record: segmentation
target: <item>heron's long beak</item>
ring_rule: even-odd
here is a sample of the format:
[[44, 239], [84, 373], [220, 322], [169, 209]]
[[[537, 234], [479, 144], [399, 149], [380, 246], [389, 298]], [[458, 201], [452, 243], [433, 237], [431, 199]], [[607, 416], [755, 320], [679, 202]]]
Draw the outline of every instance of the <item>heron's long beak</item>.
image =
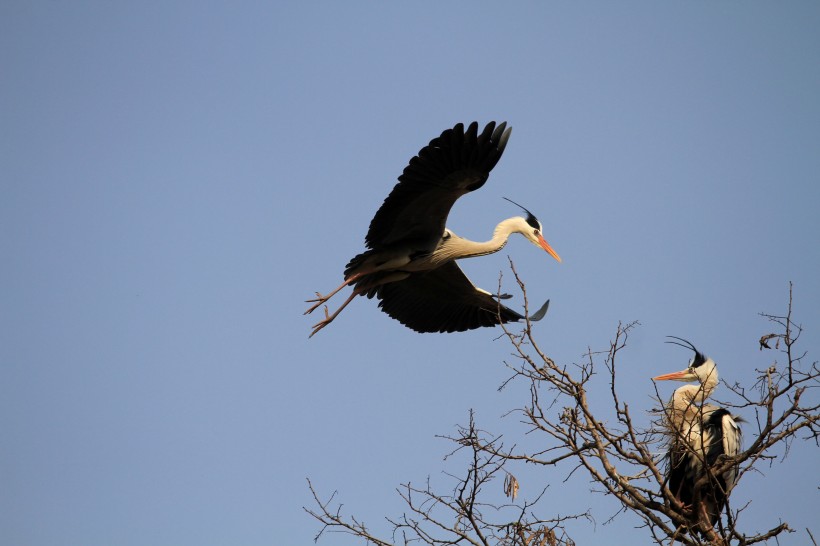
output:
[[542, 235], [538, 234], [538, 245], [542, 248], [547, 252], [560, 263], [562, 261], [559, 255], [552, 248], [547, 242]]
[[688, 368], [680, 371], [662, 375], [651, 378], [656, 381], [663, 380], [672, 380], [688, 382], [695, 380], [696, 378], [688, 369]]

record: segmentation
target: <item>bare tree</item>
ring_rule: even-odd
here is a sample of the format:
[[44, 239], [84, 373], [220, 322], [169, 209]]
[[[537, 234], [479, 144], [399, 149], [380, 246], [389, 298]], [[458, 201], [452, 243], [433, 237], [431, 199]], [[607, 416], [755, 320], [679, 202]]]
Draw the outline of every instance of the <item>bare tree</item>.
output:
[[[520, 463], [565, 469], [565, 480], [582, 473], [593, 486], [592, 493], [614, 498], [616, 513], [635, 513], [647, 535], [657, 544], [695, 544], [746, 545], [762, 543], [792, 530], [787, 522], [778, 519], [764, 532], [747, 532], [740, 516], [749, 505], [735, 507], [729, 501], [714, 526], [696, 506], [684, 506], [668, 488], [665, 473], [666, 462], [661, 449], [671, 433], [665, 423], [665, 402], [656, 390], [657, 409], [653, 421], [642, 415], [635, 422], [628, 404], [619, 398], [617, 384], [618, 362], [637, 323], [619, 324], [607, 349], [597, 352], [589, 351], [581, 364], [560, 365], [542, 351], [527, 324], [521, 333], [504, 330], [512, 346], [515, 362], [506, 364], [513, 373], [506, 383], [522, 381], [529, 387], [529, 400], [518, 410], [530, 433], [539, 435], [540, 450], [507, 447], [500, 438], [478, 428], [471, 410], [468, 423], [448, 438], [456, 447], [447, 457], [462, 454], [467, 466], [461, 475], [449, 475], [454, 485], [447, 493], [436, 492], [429, 482], [422, 488], [408, 483], [397, 489], [408, 509], [400, 518], [386, 518], [393, 530], [390, 537], [377, 538], [356, 517], [343, 515], [334, 495], [323, 501], [309, 482], [316, 506], [305, 510], [322, 525], [315, 539], [328, 532], [345, 532], [376, 546], [417, 543], [438, 546], [457, 544], [516, 546], [574, 545], [565, 524], [570, 520], [593, 517], [589, 512], [540, 517], [541, 501], [548, 484], [531, 501], [518, 500], [518, 481], [509, 469]], [[695, 489], [709, 487], [719, 475], [738, 465], [739, 478], [785, 455], [797, 441], [817, 447], [820, 428], [816, 390], [820, 385], [820, 369], [816, 360], [810, 364], [796, 346], [803, 329], [792, 320], [792, 288], [790, 283], [788, 309], [784, 315], [761, 315], [777, 329], [760, 338], [760, 347], [776, 350], [779, 355], [767, 369], [757, 370], [757, 382], [749, 387], [726, 383], [733, 401], [721, 404], [754, 414], [754, 430], [747, 424], [746, 437], [753, 440], [735, 457], [722, 456], [709, 467]], [[588, 396], [591, 386], [605, 377], [608, 382], [607, 410], [593, 413]], [[503, 488], [488, 490], [492, 480], [503, 481]], [[526, 299], [526, 291], [513, 266], [513, 273]]]

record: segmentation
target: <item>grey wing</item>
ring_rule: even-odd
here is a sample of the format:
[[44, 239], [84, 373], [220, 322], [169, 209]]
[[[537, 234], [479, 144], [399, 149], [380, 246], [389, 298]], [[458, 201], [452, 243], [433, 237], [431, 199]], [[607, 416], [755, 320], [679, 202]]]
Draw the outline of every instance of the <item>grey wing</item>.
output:
[[[386, 313], [406, 326], [418, 332], [453, 332], [493, 326], [502, 323], [518, 321], [524, 319], [523, 315], [501, 304], [489, 293], [474, 286], [454, 261], [450, 262], [437, 269], [413, 274], [404, 280], [382, 285], [376, 295], [380, 300], [379, 307]], [[543, 316], [546, 304], [537, 314]]]
[[495, 121], [488, 123], [482, 132], [478, 135], [478, 123], [472, 122], [466, 132], [462, 123], [443, 132], [413, 157], [371, 222], [365, 241], [368, 248], [379, 248], [401, 242], [417, 241], [424, 243], [438, 241], [444, 231], [447, 217], [452, 206], [459, 197], [482, 186], [503, 153], [511, 132], [504, 121], [496, 127]]
[[[732, 415], [727, 409], [708, 406], [708, 410], [704, 410], [704, 447], [706, 451], [706, 461], [709, 466], [714, 465], [720, 455], [735, 456], [741, 451], [742, 435], [739, 424], [740, 418]], [[737, 481], [737, 467], [733, 467], [723, 473], [722, 493], [727, 495]]]
[[[742, 448], [742, 432], [739, 425], [741, 418], [728, 414], [723, 416], [721, 424], [722, 424], [723, 434], [722, 440], [724, 453], [729, 456], [733, 457], [738, 455]], [[738, 468], [734, 465], [723, 475], [726, 481], [727, 491], [731, 489], [737, 481], [738, 473]]]

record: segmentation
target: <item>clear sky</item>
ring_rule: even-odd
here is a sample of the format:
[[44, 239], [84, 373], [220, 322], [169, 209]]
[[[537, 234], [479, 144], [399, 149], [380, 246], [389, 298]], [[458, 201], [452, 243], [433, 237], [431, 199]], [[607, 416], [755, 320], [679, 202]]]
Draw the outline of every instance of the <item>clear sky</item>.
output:
[[[501, 197], [515, 199], [539, 216], [561, 265], [518, 236], [500, 253], [461, 264], [477, 284], [495, 291], [502, 270], [505, 291], [514, 292], [506, 257], [512, 257], [534, 300], [552, 299], [549, 316], [535, 326], [537, 339], [553, 358], [571, 365], [589, 349], [606, 349], [619, 321], [641, 321], [620, 361], [622, 397], [638, 413], [653, 406], [651, 376], [683, 368], [691, 355], [662, 341], [667, 334], [688, 338], [717, 361], [723, 378], [747, 383], [777, 355], [758, 351], [757, 338], [773, 329], [758, 313], [785, 313], [789, 281], [794, 281], [795, 319], [805, 327], [802, 348], [816, 361], [820, 348], [820, 2], [406, 2], [4, 2], [0, 6], [0, 415], [0, 537], [12, 545], [137, 545], [308, 544], [320, 528], [300, 508], [311, 503], [305, 478], [379, 532], [389, 530], [382, 518], [403, 512], [394, 488], [406, 480], [450, 489], [442, 470], [457, 473], [463, 460], [440, 461], [452, 448], [442, 439], [474, 409], [480, 427], [513, 439], [523, 431], [516, 417], [503, 414], [526, 403], [524, 385], [499, 392], [511, 348], [495, 328], [449, 335], [413, 333], [379, 311], [374, 301], [356, 301], [330, 326], [310, 340], [304, 300], [339, 284], [346, 260], [361, 251], [368, 223], [408, 161], [426, 142], [457, 122], [507, 120], [514, 128], [507, 150], [485, 187], [457, 202], [448, 225], [463, 237], [486, 240], [497, 222], [519, 212]], [[779, 543], [806, 544], [806, 526], [819, 536], [816, 448], [796, 442], [788, 461], [745, 477], [731, 497], [737, 506], [750, 502], [740, 526], [753, 531], [775, 526], [782, 515], [799, 531]], [[549, 483], [542, 516], [593, 508], [596, 522], [570, 528], [579, 543], [624, 543], [644, 535], [629, 514], [605, 525], [618, 506], [592, 493], [583, 478], [561, 485], [569, 467], [527, 474], [520, 494], [533, 495]], [[323, 544], [353, 544], [337, 534]]]

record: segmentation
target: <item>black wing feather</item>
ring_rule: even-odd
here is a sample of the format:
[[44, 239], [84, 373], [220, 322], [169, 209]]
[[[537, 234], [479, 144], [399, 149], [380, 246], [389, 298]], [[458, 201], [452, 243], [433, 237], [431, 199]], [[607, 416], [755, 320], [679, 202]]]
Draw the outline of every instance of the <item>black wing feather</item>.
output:
[[478, 123], [472, 122], [466, 131], [461, 123], [443, 132], [413, 157], [371, 222], [365, 241], [367, 248], [377, 249], [400, 242], [415, 242], [432, 245], [438, 241], [444, 230], [447, 217], [452, 206], [459, 197], [482, 186], [502, 155], [511, 131], [504, 122], [496, 126], [495, 122], [488, 123], [482, 132], [478, 135]]
[[[685, 505], [691, 505], [697, 496], [693, 487], [704, 471], [703, 461], [708, 468], [715, 464], [720, 455], [734, 456], [738, 453], [726, 453], [724, 440], [725, 426], [729, 426], [739, 431], [735, 422], [736, 418], [725, 408], [717, 408], [709, 411], [702, 423], [703, 438], [708, 440], [708, 444], [704, 445], [702, 454], [695, 453], [680, 440], [676, 439], [670, 448], [669, 455], [668, 488]], [[712, 525], [717, 521], [736, 479], [736, 469], [715, 477], [715, 482], [708, 485], [700, 491], [700, 500], [704, 503]]]
[[490, 295], [477, 289], [454, 261], [432, 271], [414, 274], [404, 280], [381, 285], [376, 294], [380, 301], [379, 307], [386, 313], [406, 326], [418, 332], [454, 332], [494, 326], [498, 324], [523, 320], [524, 316], [501, 304]]
[[[714, 465], [721, 455], [735, 456], [738, 452], [727, 452], [726, 446], [727, 442], [725, 438], [727, 427], [739, 433], [739, 428], [736, 423], [736, 419], [726, 408], [718, 408], [709, 416], [704, 425], [704, 429], [710, 432], [713, 439], [712, 443], [706, 449], [706, 454], [705, 458], [708, 465]], [[729, 492], [733, 488], [737, 473], [736, 468], [715, 477], [717, 481], [714, 494], [718, 510], [722, 509]], [[740, 445], [730, 442], [730, 446], [739, 449]]]

